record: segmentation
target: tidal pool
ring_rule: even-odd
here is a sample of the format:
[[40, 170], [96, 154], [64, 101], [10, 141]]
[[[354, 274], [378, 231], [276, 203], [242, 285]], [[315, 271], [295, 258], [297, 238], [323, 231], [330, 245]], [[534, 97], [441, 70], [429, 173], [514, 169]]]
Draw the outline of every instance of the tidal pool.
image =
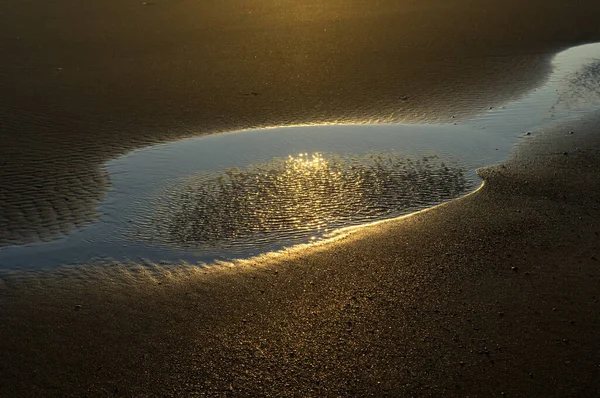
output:
[[544, 85], [518, 100], [469, 120], [457, 120], [448, 114], [448, 124], [315, 125], [267, 128], [203, 136], [140, 149], [106, 163], [104, 167], [112, 183], [106, 199], [99, 207], [100, 220], [70, 235], [53, 241], [0, 248], [0, 268], [38, 268], [90, 262], [100, 259], [127, 261], [209, 262], [219, 259], [243, 258], [332, 236], [338, 229], [403, 215], [453, 199], [476, 189], [481, 183], [474, 170], [506, 159], [516, 141], [528, 137], [524, 133], [598, 109], [600, 102], [600, 44], [574, 47], [557, 55], [553, 62], [553, 72]]
[[179, 182], [160, 195], [153, 220], [146, 228], [150, 238], [157, 238], [175, 247], [200, 248], [207, 250], [235, 250], [243, 247], [249, 250], [263, 246], [281, 244], [303, 239], [309, 234], [313, 240], [338, 228], [398, 215], [451, 199], [471, 189], [474, 183], [460, 167], [445, 164], [434, 155], [413, 159], [393, 153], [381, 153], [358, 156], [347, 156], [305, 153], [251, 165], [243, 169], [233, 168], [224, 172], [200, 173]]

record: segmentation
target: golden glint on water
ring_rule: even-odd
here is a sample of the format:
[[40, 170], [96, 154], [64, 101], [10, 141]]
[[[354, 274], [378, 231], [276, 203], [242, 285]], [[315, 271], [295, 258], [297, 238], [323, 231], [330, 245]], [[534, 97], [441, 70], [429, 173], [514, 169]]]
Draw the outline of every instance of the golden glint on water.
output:
[[189, 177], [160, 198], [163, 210], [154, 227], [167, 242], [180, 246], [197, 246], [222, 243], [231, 244], [275, 243], [303, 236], [307, 238], [332, 229], [402, 214], [454, 198], [473, 187], [473, 182], [466, 178], [461, 168], [449, 166], [434, 156], [415, 159], [405, 158], [393, 153], [347, 157], [315, 153], [304, 154], [253, 165], [242, 170], [233, 168], [221, 173], [202, 173]]

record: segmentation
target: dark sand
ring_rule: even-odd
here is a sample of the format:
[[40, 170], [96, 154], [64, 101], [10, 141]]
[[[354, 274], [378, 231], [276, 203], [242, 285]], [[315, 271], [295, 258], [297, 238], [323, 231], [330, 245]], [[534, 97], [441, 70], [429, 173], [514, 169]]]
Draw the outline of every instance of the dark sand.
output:
[[99, 167], [105, 161], [134, 148], [170, 139], [251, 127], [323, 122], [448, 121], [453, 114], [461, 119], [516, 97], [541, 84], [549, 72], [549, 58], [570, 45], [600, 40], [600, 8], [596, 1], [531, 0], [483, 1], [318, 0], [265, 2], [256, 0], [200, 1], [177, 0], [147, 1], [131, 0], [26, 2], [7, 0], [0, 7], [0, 182], [0, 246], [54, 238], [95, 219], [95, 207], [109, 184]]
[[[338, 242], [257, 263], [211, 269], [93, 266], [34, 273], [3, 274], [0, 286], [0, 396], [222, 396], [232, 394], [254, 396], [429, 395], [597, 396], [600, 392], [600, 305], [600, 208], [598, 118], [591, 117], [582, 123], [560, 126], [541, 139], [534, 133], [511, 161], [483, 172], [487, 185], [473, 195], [411, 217], [367, 228]], [[265, 3], [261, 2], [158, 2], [150, 7], [137, 2], [76, 2], [28, 4], [11, 0], [3, 4], [0, 19], [2, 61], [0, 65], [0, 162], [0, 242], [29, 241], [55, 227], [58, 220], [67, 220], [64, 228], [81, 221], [105, 191], [98, 167], [104, 160], [137, 146], [172, 138], [243, 127], [317, 121], [440, 120], [451, 113], [464, 117], [523, 93], [544, 81], [550, 55], [565, 46], [600, 39], [597, 2], [511, 1], [388, 2], [330, 1]], [[75, 195], [79, 208], [64, 207]]]
[[532, 135], [508, 163], [482, 170], [486, 185], [474, 194], [413, 216], [367, 227], [336, 242], [242, 264], [205, 269], [193, 267], [140, 267], [120, 265], [88, 266], [56, 271], [4, 274], [0, 311], [0, 396], [265, 396], [338, 396], [342, 395], [457, 396], [596, 396], [600, 393], [600, 185], [597, 175], [600, 170], [600, 116]]

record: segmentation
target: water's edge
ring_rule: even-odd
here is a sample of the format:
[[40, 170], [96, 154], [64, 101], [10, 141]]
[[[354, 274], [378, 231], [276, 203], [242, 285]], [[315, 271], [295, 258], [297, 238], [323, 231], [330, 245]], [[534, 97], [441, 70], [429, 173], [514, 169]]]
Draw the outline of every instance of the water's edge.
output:
[[[553, 62], [554, 72], [545, 85], [521, 99], [467, 121], [453, 121], [444, 125], [331, 125], [284, 127], [234, 132], [183, 140], [136, 150], [104, 165], [112, 184], [105, 201], [99, 205], [100, 220], [68, 236], [49, 242], [0, 248], [0, 269], [40, 268], [112, 260], [120, 261], [187, 262], [197, 263], [247, 258], [297, 245], [327, 242], [362, 226], [407, 216], [482, 188], [481, 182], [474, 170], [507, 159], [516, 143], [527, 138], [528, 132], [566, 120], [577, 119], [600, 105], [600, 45], [592, 44], [572, 48], [557, 55]], [[352, 209], [362, 209], [364, 214], [377, 208], [369, 217], [354, 217]], [[398, 196], [399, 187], [406, 191], [415, 186], [421, 187], [411, 195]], [[359, 179], [362, 187], [352, 190], [346, 188]], [[396, 208], [399, 199], [406, 200], [403, 210]], [[260, 213], [247, 210], [255, 204]], [[207, 250], [206, 241], [216, 242]], [[457, 182], [448, 188], [453, 177]]]

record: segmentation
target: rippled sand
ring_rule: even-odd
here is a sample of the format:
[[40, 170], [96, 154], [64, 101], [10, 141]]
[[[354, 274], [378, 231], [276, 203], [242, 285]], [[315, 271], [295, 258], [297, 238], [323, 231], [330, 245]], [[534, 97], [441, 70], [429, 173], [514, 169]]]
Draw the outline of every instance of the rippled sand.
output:
[[92, 171], [87, 163], [78, 170], [69, 167], [65, 170], [57, 170], [47, 171], [46, 166], [39, 164], [40, 170], [33, 168], [21, 168], [18, 173], [3, 172], [3, 180], [6, 188], [0, 192], [0, 247], [4, 246], [31, 243], [41, 241], [48, 241], [68, 234], [98, 219], [97, 208], [110, 185], [106, 173], [100, 170]]
[[276, 396], [307, 395], [476, 396], [593, 396], [598, 391], [599, 327], [598, 297], [600, 249], [599, 116], [535, 131], [509, 162], [481, 171], [487, 184], [475, 194], [409, 217], [364, 228], [335, 242], [215, 267], [138, 264], [100, 264], [46, 271], [1, 273], [0, 298], [0, 369], [3, 375], [0, 394], [11, 396], [119, 395], [128, 396]]
[[[535, 150], [486, 172], [487, 187], [472, 196], [410, 218], [373, 227], [344, 240], [260, 261], [212, 268], [140, 264], [117, 264], [32, 272], [3, 272], [0, 281], [0, 396], [224, 396], [339, 395], [455, 396], [594, 396], [598, 391], [598, 313], [599, 208], [597, 118], [581, 124], [557, 125], [551, 140], [527, 141]], [[551, 54], [570, 45], [600, 40], [600, 8], [596, 1], [407, 1], [311, 0], [198, 2], [180, 1], [25, 2], [3, 1], [0, 16], [0, 246], [58, 237], [93, 219], [108, 184], [100, 165], [134, 148], [187, 136], [255, 127], [312, 122], [441, 121], [454, 115], [460, 119], [519, 96], [545, 81]]]
[[30, 4], [10, 0], [0, 15], [0, 83], [3, 93], [0, 99], [0, 182], [0, 246], [61, 236], [95, 218], [95, 207], [107, 187], [100, 165], [118, 155], [144, 145], [187, 136], [252, 127], [322, 122], [445, 121], [453, 115], [463, 118], [517, 96], [540, 84], [548, 71], [548, 58], [557, 50], [576, 43], [600, 39], [597, 29], [598, 12], [594, 3], [486, 1], [474, 7], [469, 1], [441, 2], [378, 1], [377, 5], [362, 1], [256, 2], [233, 0], [224, 3], [160, 1], [151, 6], [138, 2], [113, 1], [76, 3], [64, 1]]

